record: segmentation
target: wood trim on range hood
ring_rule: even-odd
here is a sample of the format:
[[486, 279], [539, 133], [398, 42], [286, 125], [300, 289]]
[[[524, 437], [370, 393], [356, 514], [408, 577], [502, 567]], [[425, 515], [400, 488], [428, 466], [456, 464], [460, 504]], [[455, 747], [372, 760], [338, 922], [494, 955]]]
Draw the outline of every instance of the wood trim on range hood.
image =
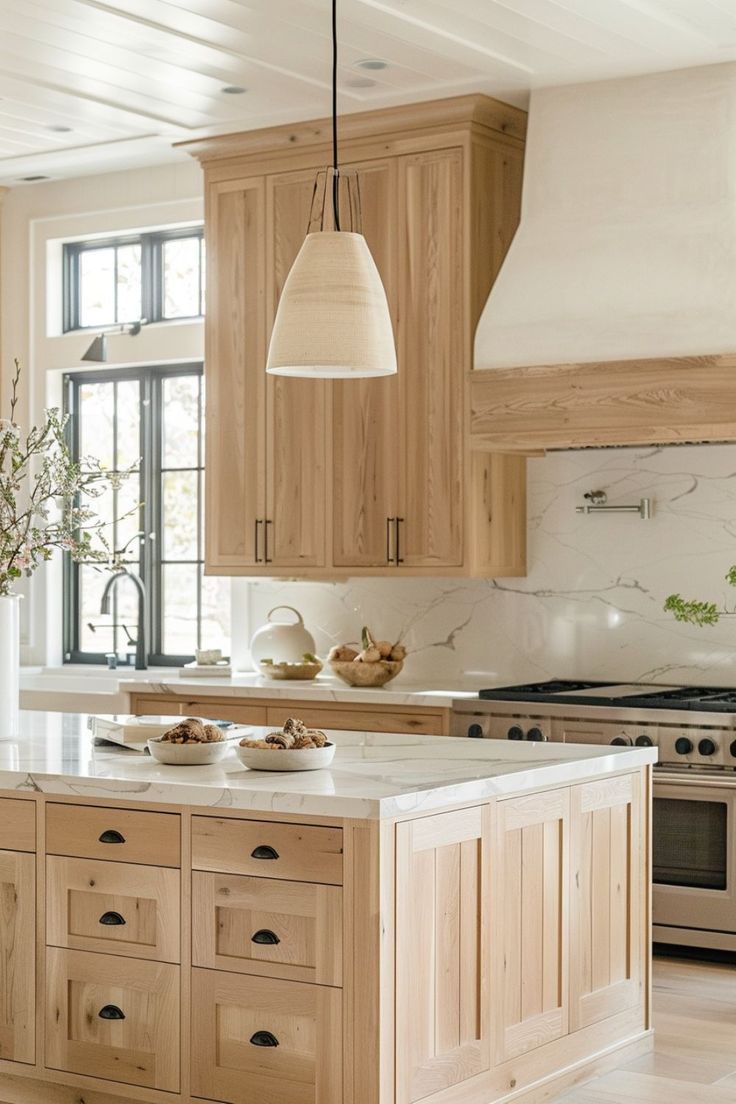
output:
[[736, 353], [710, 356], [678, 357], [535, 366], [502, 370], [478, 370], [471, 373], [471, 431], [473, 448], [530, 452], [535, 450], [652, 444], [673, 444], [736, 441]]

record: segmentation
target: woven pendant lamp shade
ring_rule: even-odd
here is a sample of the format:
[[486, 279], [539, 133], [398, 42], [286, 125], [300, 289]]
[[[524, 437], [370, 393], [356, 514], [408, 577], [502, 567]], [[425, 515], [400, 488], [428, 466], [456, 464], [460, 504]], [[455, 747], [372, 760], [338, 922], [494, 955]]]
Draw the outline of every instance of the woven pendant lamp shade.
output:
[[379, 274], [363, 234], [345, 231], [321, 231], [308, 234], [287, 277], [279, 303], [270, 343], [267, 370], [271, 374], [311, 378], [355, 378], [391, 375], [397, 372], [396, 352], [388, 304]]

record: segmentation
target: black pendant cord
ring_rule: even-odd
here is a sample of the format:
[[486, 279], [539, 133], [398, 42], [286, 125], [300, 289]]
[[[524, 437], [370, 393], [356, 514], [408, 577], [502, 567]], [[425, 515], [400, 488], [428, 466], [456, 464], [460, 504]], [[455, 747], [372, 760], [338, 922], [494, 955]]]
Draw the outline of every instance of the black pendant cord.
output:
[[333, 56], [332, 79], [332, 131], [333, 153], [333, 181], [332, 194], [334, 229], [340, 231], [339, 204], [339, 178], [338, 155], [337, 110], [337, 84], [338, 62], [337, 19], [337, 0], [332, 0], [332, 40]]

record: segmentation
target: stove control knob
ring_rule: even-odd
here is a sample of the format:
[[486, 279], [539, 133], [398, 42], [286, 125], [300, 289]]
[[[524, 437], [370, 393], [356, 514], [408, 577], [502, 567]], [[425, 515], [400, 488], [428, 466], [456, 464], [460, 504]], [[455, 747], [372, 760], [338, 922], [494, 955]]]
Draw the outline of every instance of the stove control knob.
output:
[[698, 752], [704, 756], [712, 756], [717, 750], [717, 746], [714, 741], [708, 738], [704, 738], [699, 741], [698, 746]]
[[653, 742], [651, 737], [645, 735], [641, 735], [635, 738], [635, 745], [639, 747], [653, 747]]
[[732, 757], [736, 757], [736, 740], [735, 740], [731, 743], [730, 748], [730, 753]]
[[524, 740], [524, 733], [522, 729], [518, 725], [514, 725], [509, 728], [507, 735], [508, 740]]
[[540, 742], [545, 740], [545, 737], [541, 729], [537, 727], [531, 727], [526, 734], [526, 740], [534, 742]]
[[473, 723], [469, 725], [467, 732], [467, 736], [470, 738], [483, 738], [483, 729], [481, 725], [477, 723]]
[[616, 746], [630, 746], [631, 742], [629, 738], [620, 736], [615, 738], [610, 741], [610, 744]]
[[680, 737], [675, 742], [675, 750], [677, 754], [682, 755], [690, 754], [693, 750], [693, 743], [688, 737]]

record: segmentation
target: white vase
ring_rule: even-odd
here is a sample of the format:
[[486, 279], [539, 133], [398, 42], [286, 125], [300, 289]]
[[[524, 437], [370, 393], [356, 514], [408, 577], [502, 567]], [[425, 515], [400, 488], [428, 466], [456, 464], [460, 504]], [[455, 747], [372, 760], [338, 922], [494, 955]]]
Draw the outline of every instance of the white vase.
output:
[[19, 708], [20, 644], [20, 596], [0, 596], [0, 741], [14, 740], [18, 738], [20, 725]]

